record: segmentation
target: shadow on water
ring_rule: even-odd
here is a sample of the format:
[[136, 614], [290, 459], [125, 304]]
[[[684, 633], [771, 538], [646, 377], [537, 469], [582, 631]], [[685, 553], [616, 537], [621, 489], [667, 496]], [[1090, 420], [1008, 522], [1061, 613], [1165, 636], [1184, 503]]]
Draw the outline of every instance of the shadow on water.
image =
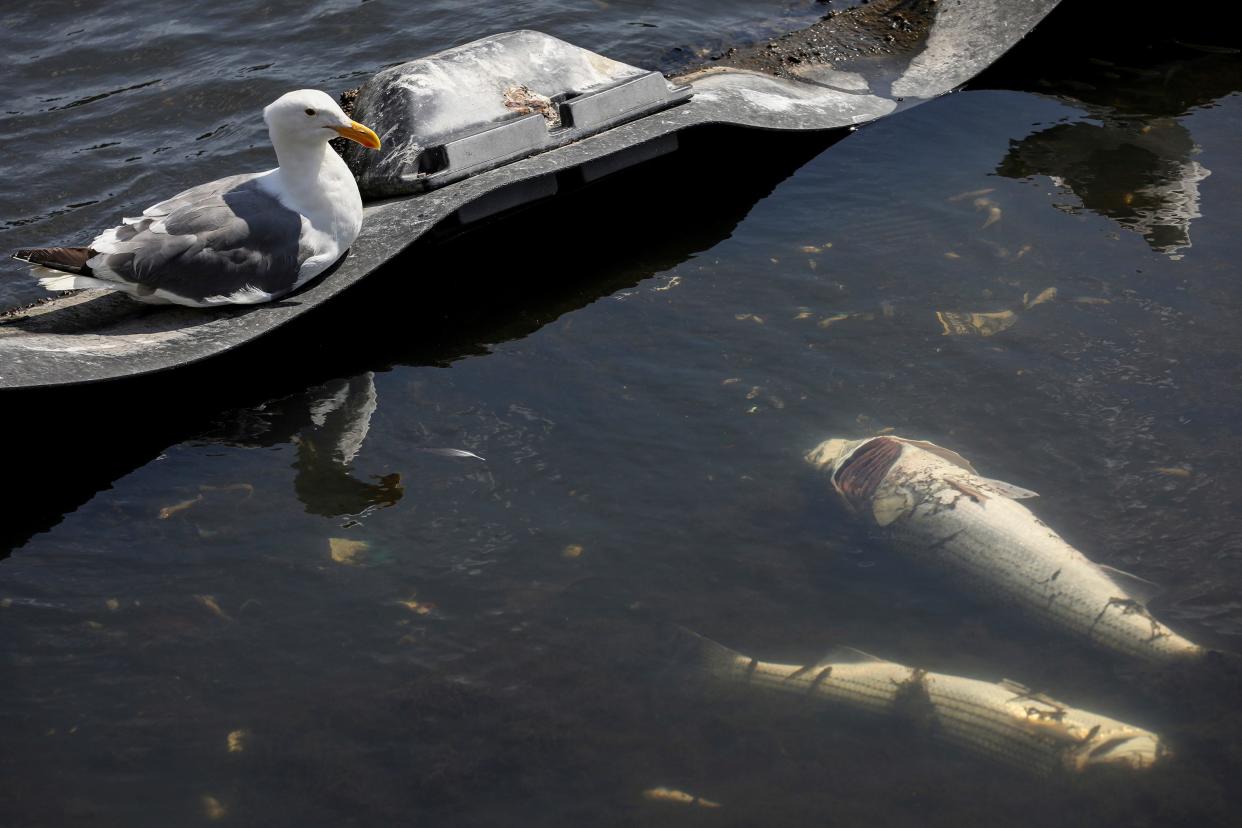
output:
[[252, 346], [173, 373], [80, 388], [12, 394], [3, 416], [6, 433], [21, 436], [8, 457], [22, 478], [0, 531], [0, 558], [171, 445], [192, 438], [238, 445], [271, 445], [292, 440], [298, 444], [296, 488], [309, 513], [339, 516], [395, 502], [401, 495], [399, 479], [389, 476], [370, 482], [351, 477], [350, 462], [377, 402], [369, 373], [397, 365], [442, 365], [487, 352], [496, 344], [526, 337], [559, 317], [667, 269], [726, 239], [755, 204], [844, 133], [793, 135], [705, 127], [682, 135], [680, 151], [553, 201], [532, 205], [478, 227], [425, 240], [334, 302]]

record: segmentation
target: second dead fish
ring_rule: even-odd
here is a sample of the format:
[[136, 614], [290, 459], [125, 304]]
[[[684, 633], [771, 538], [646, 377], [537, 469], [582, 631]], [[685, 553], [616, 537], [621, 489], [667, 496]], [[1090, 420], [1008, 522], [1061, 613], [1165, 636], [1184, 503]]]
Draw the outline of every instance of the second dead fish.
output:
[[929, 729], [939, 740], [1038, 774], [1081, 772], [1090, 767], [1105, 765], [1139, 770], [1157, 763], [1167, 752], [1157, 734], [1137, 726], [1058, 702], [1012, 681], [993, 682], [923, 670], [880, 659], [846, 647], [837, 648], [815, 663], [804, 665], [761, 662], [683, 629], [679, 631], [680, 656], [687, 666], [714, 679], [844, 706], [868, 713], [905, 719], [913, 726]]

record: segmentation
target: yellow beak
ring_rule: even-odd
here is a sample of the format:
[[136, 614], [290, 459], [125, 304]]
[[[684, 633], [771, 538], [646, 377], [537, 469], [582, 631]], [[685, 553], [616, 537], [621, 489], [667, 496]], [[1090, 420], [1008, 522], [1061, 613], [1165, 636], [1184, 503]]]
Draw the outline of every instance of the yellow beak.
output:
[[331, 128], [344, 138], [354, 141], [370, 149], [380, 149], [381, 141], [374, 131], [360, 123], [351, 120], [350, 126], [331, 126]]

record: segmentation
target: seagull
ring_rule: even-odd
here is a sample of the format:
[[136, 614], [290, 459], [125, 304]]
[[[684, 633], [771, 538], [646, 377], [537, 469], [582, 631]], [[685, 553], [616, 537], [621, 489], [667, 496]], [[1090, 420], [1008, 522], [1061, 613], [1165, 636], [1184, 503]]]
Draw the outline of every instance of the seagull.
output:
[[17, 250], [13, 258], [30, 263], [42, 286], [52, 291], [103, 288], [124, 293], [141, 302], [202, 307], [269, 302], [300, 287], [334, 264], [355, 240], [361, 228], [363, 212], [358, 186], [346, 165], [327, 143], [339, 135], [374, 150], [380, 147], [380, 138], [369, 128], [350, 119], [330, 96], [319, 90], [305, 89], [286, 93], [265, 108], [263, 115], [280, 166], [264, 172], [235, 175], [190, 188], [97, 235], [87, 247], [55, 247]]

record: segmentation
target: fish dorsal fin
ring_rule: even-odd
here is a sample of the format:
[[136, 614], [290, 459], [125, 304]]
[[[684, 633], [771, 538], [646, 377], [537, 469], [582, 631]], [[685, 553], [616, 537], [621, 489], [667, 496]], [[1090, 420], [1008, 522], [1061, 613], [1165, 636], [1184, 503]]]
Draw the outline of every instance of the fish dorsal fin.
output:
[[980, 476], [970, 462], [956, 452], [926, 441], [897, 437], [896, 439], [929, 452], [955, 465], [968, 471], [974, 476], [982, 489], [990, 493], [1016, 500], [1038, 497], [1038, 493], [1006, 482]]
[[1122, 570], [1103, 564], [1096, 564], [1116, 585], [1120, 587], [1131, 596], [1145, 603], [1155, 598], [1162, 592], [1162, 588], [1153, 582]]
[[1031, 693], [1030, 688], [1019, 682], [1006, 678], [997, 683], [1008, 691], [1012, 692], [1015, 696], [1022, 697], [1026, 697]]
[[893, 438], [929, 452], [953, 464], [965, 469], [973, 474], [977, 473], [973, 466], [960, 454], [927, 441], [917, 440], [900, 437]]
[[854, 648], [842, 645], [838, 645], [829, 649], [818, 662], [816, 666], [824, 666], [832, 664], [841, 664], [852, 663], [856, 664], [869, 663], [887, 663], [885, 660]]
[[1054, 707], [1063, 707], [1061, 703], [1043, 693], [1037, 692], [1022, 683], [1009, 679], [1003, 679], [997, 684], [1007, 691], [1014, 694], [1015, 699], [1022, 699], [1040, 703]]
[[984, 490], [1014, 500], [1018, 500], [1039, 497], [1038, 493], [1006, 482], [984, 477], [976, 477]]

